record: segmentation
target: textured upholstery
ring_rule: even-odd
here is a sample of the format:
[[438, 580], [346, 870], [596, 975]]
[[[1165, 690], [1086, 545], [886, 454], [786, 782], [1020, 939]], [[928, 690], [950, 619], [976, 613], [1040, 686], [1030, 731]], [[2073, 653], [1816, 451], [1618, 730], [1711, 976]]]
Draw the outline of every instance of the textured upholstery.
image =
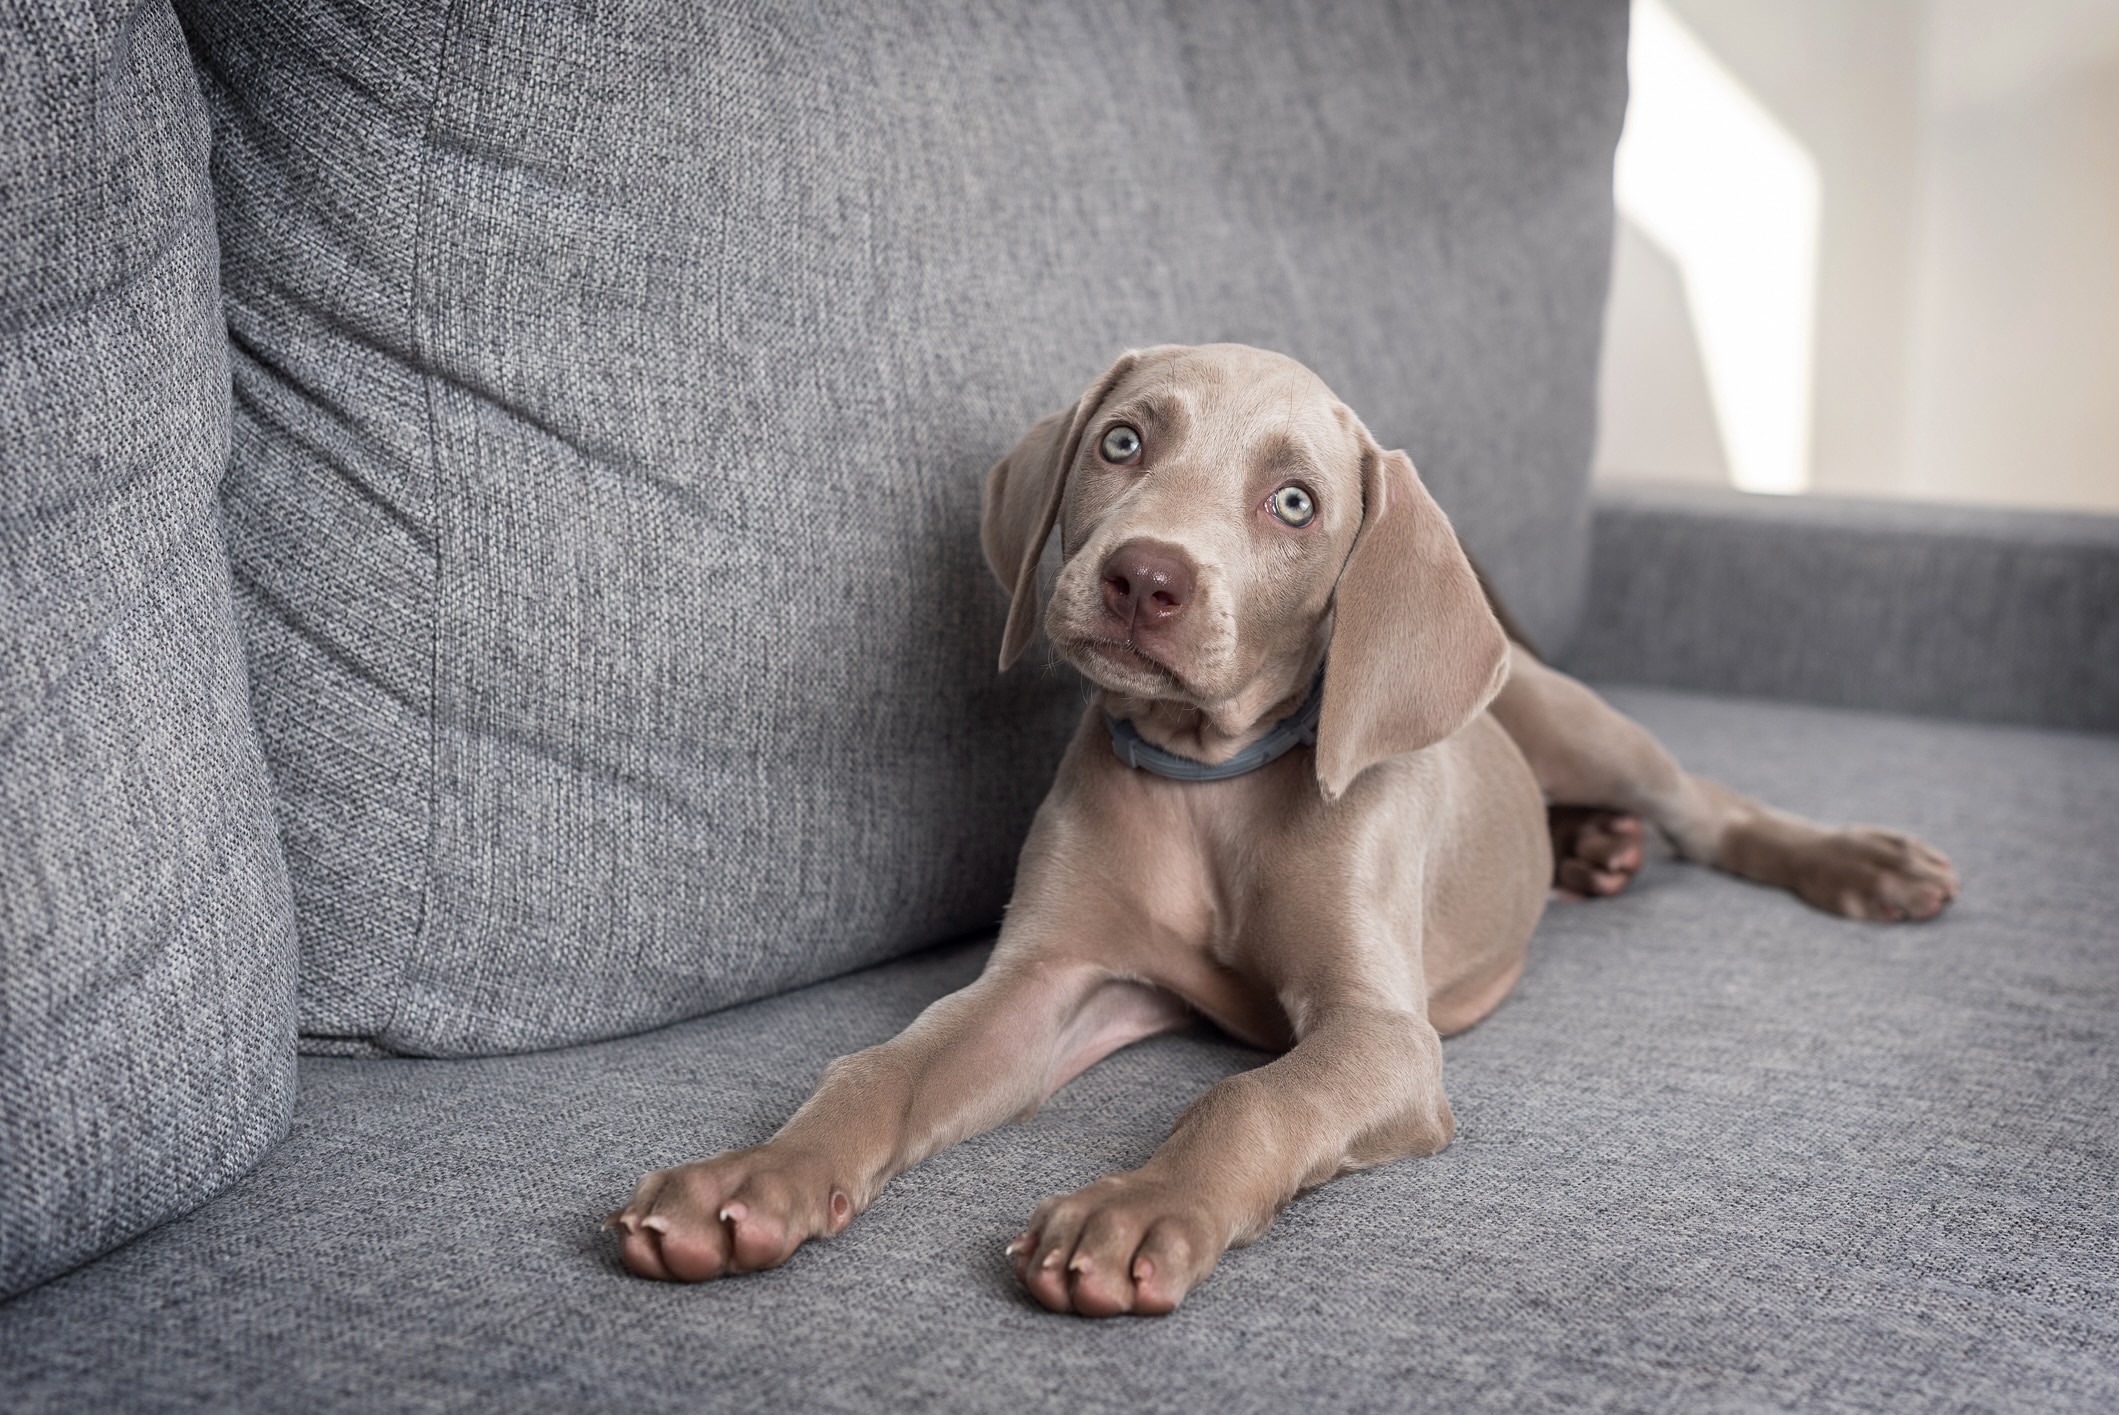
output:
[[192, 1207], [245, 1169], [286, 1128], [294, 1087], [294, 943], [287, 877], [272, 827], [268, 783], [248, 713], [214, 493], [228, 447], [228, 383], [216, 294], [205, 119], [180, 31], [167, 6], [47, 0], [9, 5], [0, 19], [0, 1296], [16, 1291]]
[[1695, 489], [1630, 487], [1602, 490], [1597, 497], [1592, 577], [1583, 629], [1568, 666], [1580, 674], [1629, 682], [1989, 721], [2119, 732], [2119, 517], [1799, 497], [1774, 497]]
[[1446, 1153], [1337, 1181], [1294, 1203], [1260, 1243], [1234, 1254], [1173, 1318], [1094, 1325], [1041, 1313], [1015, 1292], [1000, 1251], [1038, 1198], [1142, 1160], [1194, 1093], [1259, 1056], [1205, 1036], [1159, 1039], [1121, 1053], [1077, 1080], [1035, 1116], [944, 1153], [902, 1178], [848, 1231], [771, 1274], [689, 1289], [629, 1279], [594, 1226], [643, 1169], [768, 1135], [835, 1054], [885, 1037], [979, 966], [977, 948], [928, 955], [636, 1038], [535, 1056], [435, 1062], [306, 1059], [295, 1133], [253, 1176], [199, 1215], [0, 1309], [0, 1358], [10, 1409], [1007, 1410], [2109, 1410], [2119, 1405], [2119, 1131], [2111, 1123], [2119, 1042], [2119, 889], [2103, 824], [2119, 816], [2119, 738], [1962, 725], [1648, 692], [1613, 695], [1696, 767], [1797, 810], [1916, 828], [1954, 854], [1966, 891], [1942, 922], [1917, 928], [1851, 924], [1726, 877], [1658, 861], [1622, 899], [1551, 909], [1516, 992], [1490, 1020], [1444, 1047], [1459, 1136]]
[[302, 1028], [311, 1046], [461, 1055], [546, 1046], [645, 1028], [991, 925], [1004, 902], [1016, 848], [1077, 710], [1070, 677], [1036, 665], [993, 676], [1004, 606], [981, 564], [975, 522], [980, 475], [1034, 419], [1070, 400], [1127, 344], [1240, 339], [1308, 361], [1393, 445], [1404, 445], [1534, 635], [1564, 642], [1582, 578], [1595, 357], [1610, 241], [1610, 160], [1624, 95], [1622, 0], [1180, 5], [732, 4], [337, 6], [310, 0], [186, 5], [211, 104], [237, 403], [228, 533], [303, 931]]

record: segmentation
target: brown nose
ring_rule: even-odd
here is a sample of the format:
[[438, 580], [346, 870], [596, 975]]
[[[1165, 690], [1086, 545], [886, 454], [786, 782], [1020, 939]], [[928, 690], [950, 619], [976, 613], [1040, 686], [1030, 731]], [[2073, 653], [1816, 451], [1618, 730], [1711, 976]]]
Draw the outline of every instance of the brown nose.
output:
[[1193, 593], [1193, 566], [1187, 557], [1173, 548], [1148, 541], [1133, 541], [1119, 547], [1104, 563], [1102, 579], [1103, 597], [1109, 612], [1130, 630], [1153, 629], [1168, 624], [1182, 614]]

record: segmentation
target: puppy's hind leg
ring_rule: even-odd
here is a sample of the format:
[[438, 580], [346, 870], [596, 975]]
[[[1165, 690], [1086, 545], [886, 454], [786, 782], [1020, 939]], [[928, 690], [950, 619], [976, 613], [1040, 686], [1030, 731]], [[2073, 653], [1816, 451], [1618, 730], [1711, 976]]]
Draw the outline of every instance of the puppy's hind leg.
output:
[[1687, 773], [1643, 727], [1620, 714], [1585, 685], [1542, 664], [1519, 646], [1512, 646], [1511, 676], [1490, 709], [1523, 751], [1549, 801], [1560, 807], [1592, 807], [1634, 814], [1652, 823], [1685, 858], [1793, 892], [1817, 908], [1849, 917], [1887, 921], [1931, 919], [1959, 892], [1958, 875], [1942, 852], [1906, 834], [1869, 827], [1828, 828], [1773, 809], [1712, 781]]

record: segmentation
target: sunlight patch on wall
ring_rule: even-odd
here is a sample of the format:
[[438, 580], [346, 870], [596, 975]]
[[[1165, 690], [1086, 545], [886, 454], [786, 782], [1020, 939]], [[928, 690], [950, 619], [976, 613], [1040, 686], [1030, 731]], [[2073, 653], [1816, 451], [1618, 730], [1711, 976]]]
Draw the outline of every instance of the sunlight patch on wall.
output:
[[1780, 493], [1802, 492], [1810, 483], [1810, 440], [1821, 186], [1816, 162], [1658, 0], [1634, 0], [1629, 58], [1631, 99], [1616, 157], [1615, 185], [1618, 207], [1682, 272], [1717, 424], [1735, 485], [1744, 490]]

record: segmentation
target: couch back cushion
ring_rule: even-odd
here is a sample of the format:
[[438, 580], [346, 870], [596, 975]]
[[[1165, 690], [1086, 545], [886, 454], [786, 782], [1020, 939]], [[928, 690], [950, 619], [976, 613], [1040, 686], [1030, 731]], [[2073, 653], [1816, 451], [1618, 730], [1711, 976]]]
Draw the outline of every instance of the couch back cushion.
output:
[[8, 1296], [196, 1206], [245, 1171], [288, 1126], [295, 1084], [295, 936], [287, 873], [272, 826], [270, 785], [250, 718], [215, 496], [228, 446], [229, 405], [208, 172], [208, 128], [183, 36], [167, 2], [31, 0], [0, 17], [0, 1297]]
[[1610, 225], [1610, 158], [1623, 104], [1624, 0], [1427, 0], [1329, 5], [701, 5], [679, 0], [349, 8], [311, 0], [188, 5], [212, 107], [238, 415], [226, 513], [303, 925], [302, 1024], [311, 1045], [454, 1054], [537, 1047], [649, 1027], [991, 925], [1005, 902], [1018, 843], [1081, 705], [1072, 679], [1039, 664], [994, 676], [1005, 601], [981, 564], [976, 521], [980, 476], [1032, 421], [1069, 401], [1125, 346], [1235, 339], [1308, 361], [1391, 444], [1406, 447], [1533, 634], [1564, 639], [1585, 557], [1585, 480]]

